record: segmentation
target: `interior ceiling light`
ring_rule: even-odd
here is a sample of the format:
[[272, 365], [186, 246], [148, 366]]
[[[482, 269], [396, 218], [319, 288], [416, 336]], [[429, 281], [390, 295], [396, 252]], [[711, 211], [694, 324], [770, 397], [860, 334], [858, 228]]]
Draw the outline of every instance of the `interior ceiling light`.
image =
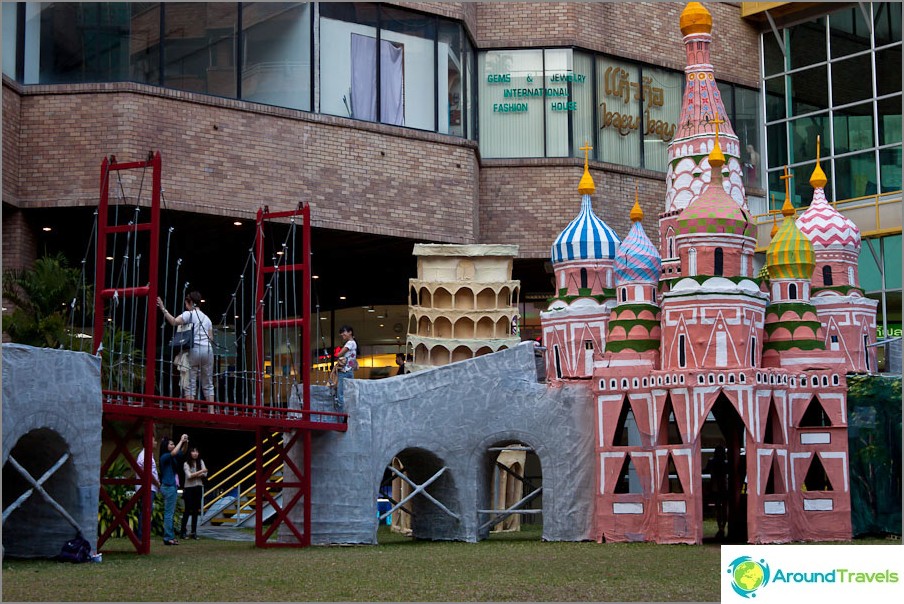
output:
[[46, 226], [41, 229], [45, 232], [49, 232], [53, 229], [51, 227], [47, 226]]
[[281, 256], [285, 253], [282, 251], [278, 251], [275, 253], [279, 256]]
[[346, 296], [342, 295], [344, 296], [339, 296], [339, 300], [345, 300], [347, 299]]
[[243, 223], [240, 221], [235, 221], [233, 222], [234, 226], [242, 226]]
[[319, 279], [319, 275], [312, 275], [311, 278], [314, 279]]
[[113, 261], [114, 258], [111, 256], [107, 256], [106, 259], [108, 261]]

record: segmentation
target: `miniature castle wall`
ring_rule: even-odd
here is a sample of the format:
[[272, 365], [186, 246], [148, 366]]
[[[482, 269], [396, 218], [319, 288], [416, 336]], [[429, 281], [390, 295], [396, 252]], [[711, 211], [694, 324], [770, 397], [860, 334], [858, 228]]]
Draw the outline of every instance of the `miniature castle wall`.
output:
[[409, 324], [407, 344], [413, 351], [413, 360], [408, 366], [411, 371], [463, 360], [514, 346], [519, 343], [517, 300], [521, 282], [511, 279], [513, 258], [519, 253], [516, 245], [501, 245], [415, 244], [413, 253], [417, 257], [418, 277], [409, 280]]

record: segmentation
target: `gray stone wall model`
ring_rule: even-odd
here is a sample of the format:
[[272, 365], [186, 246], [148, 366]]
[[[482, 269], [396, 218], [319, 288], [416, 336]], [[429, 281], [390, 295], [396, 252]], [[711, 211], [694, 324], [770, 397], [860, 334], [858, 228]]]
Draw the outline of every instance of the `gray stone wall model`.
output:
[[[349, 424], [347, 433], [315, 433], [312, 441], [312, 544], [377, 543], [376, 499], [384, 472], [394, 457], [399, 457], [414, 482], [420, 485], [445, 466], [447, 470], [426, 490], [459, 517], [454, 519], [420, 494], [410, 501], [414, 538], [475, 542], [488, 536], [489, 528], [479, 529], [489, 516], [477, 512], [491, 508], [491, 480], [496, 453], [487, 448], [519, 443], [532, 447], [541, 463], [543, 539], [549, 541], [577, 541], [590, 539], [594, 484], [593, 409], [586, 385], [565, 385], [554, 389], [538, 382], [533, 343], [528, 341], [514, 348], [443, 366], [381, 380], [354, 380], [347, 382], [345, 398]], [[312, 409], [333, 410], [325, 387], [312, 387]], [[300, 527], [302, 520], [302, 506], [296, 506], [291, 518]]]
[[[2, 401], [3, 423], [2, 459], [4, 475], [4, 509], [32, 486], [8, 462], [10, 455], [37, 480], [68, 452], [70, 458], [41, 485], [70, 515], [92, 547], [96, 545], [101, 455], [102, 402], [99, 358], [82, 352], [37, 348], [15, 344], [2, 344]], [[19, 557], [51, 557], [59, 553], [63, 544], [75, 536], [77, 529], [36, 491], [2, 523], [4, 555]]]

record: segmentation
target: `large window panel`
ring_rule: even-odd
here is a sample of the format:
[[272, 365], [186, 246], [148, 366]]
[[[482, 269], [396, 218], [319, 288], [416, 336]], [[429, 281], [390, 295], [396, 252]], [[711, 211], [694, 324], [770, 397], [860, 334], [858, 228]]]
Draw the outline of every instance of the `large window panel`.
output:
[[876, 52], [876, 66], [877, 74], [876, 76], [877, 92], [879, 96], [902, 92], [902, 49], [901, 45], [884, 49]]
[[762, 35], [764, 59], [765, 76], [769, 76], [784, 72], [785, 68], [784, 62], [785, 58], [774, 34], [770, 30]]
[[845, 56], [870, 49], [870, 27], [860, 6], [855, 6], [832, 13], [829, 18], [831, 57], [837, 57]]
[[160, 61], [161, 43], [161, 32], [160, 21], [161, 3], [133, 3], [132, 10], [130, 44], [129, 43], [130, 78], [134, 81], [156, 85], [161, 85]]
[[[380, 103], [381, 122], [432, 131], [436, 128], [435, 120], [436, 100], [434, 85], [437, 61], [434, 57], [435, 19], [406, 11], [386, 7], [381, 8]], [[448, 98], [448, 80], [440, 78], [440, 98]], [[440, 56], [448, 53], [448, 47], [444, 44], [440, 44]]]
[[875, 151], [870, 151], [858, 154], [834, 159], [836, 176], [836, 200], [841, 200], [877, 194], [878, 190]]
[[902, 97], [899, 95], [877, 101], [879, 128], [879, 144], [884, 145], [902, 142]]
[[901, 43], [902, 39], [902, 10], [900, 2], [873, 3], [874, 19], [874, 33], [877, 46], [895, 43]]
[[786, 43], [786, 48], [790, 56], [790, 70], [826, 61], [826, 35], [825, 31], [826, 17], [820, 17], [813, 21], [795, 26], [787, 30]]
[[848, 59], [832, 63], [832, 102], [834, 106], [843, 105], [863, 100], [872, 97], [872, 58], [869, 53]]
[[243, 27], [242, 68], [242, 98], [251, 101], [304, 110], [311, 110], [311, 29], [312, 7], [311, 3], [247, 3], [243, 5], [242, 23]]
[[787, 117], [786, 112], [785, 83], [786, 76], [782, 75], [765, 80], [766, 107], [766, 120], [769, 122], [781, 119]]
[[572, 97], [574, 86], [575, 73], [572, 60], [572, 51], [567, 49], [556, 49], [554, 50], [545, 50], [545, 75], [544, 79], [545, 93], [544, 111], [546, 112], [546, 157], [568, 157], [571, 153], [569, 146], [569, 114], [577, 107]]
[[879, 150], [880, 166], [881, 192], [901, 191], [902, 187], [902, 149], [900, 145], [896, 147], [883, 149]]
[[787, 142], [787, 129], [788, 125], [785, 121], [781, 123], [774, 124], [767, 127], [768, 148], [768, 166], [773, 167], [783, 166], [788, 163]]
[[465, 100], [465, 66], [463, 65], [464, 55], [462, 48], [462, 40], [463, 34], [460, 26], [455, 23], [440, 21], [438, 34], [439, 52], [437, 58], [437, 70], [440, 88], [438, 117], [439, 121], [437, 132], [459, 136], [464, 136], [464, 125], [463, 116]]
[[[320, 20], [320, 109], [322, 113], [371, 121], [376, 120], [376, 48], [374, 43], [368, 44], [367, 40], [376, 40], [377, 28], [367, 24], [342, 21], [322, 16]], [[373, 7], [366, 5], [360, 9], [370, 8], [375, 11]], [[333, 6], [324, 3], [321, 8]]]
[[[641, 106], [639, 92], [635, 90], [639, 79], [639, 71], [636, 65], [602, 56], [597, 61], [597, 89], [599, 108], [599, 130], [595, 147], [599, 150], [597, 156], [600, 160], [627, 166], [640, 167], [641, 162], [640, 151]], [[636, 86], [632, 90], [632, 82]]]
[[810, 116], [791, 121], [789, 125], [791, 140], [790, 151], [791, 155], [790, 160], [791, 164], [814, 160], [816, 156], [817, 137], [820, 137], [822, 148], [831, 148], [831, 142], [829, 136], [829, 125], [828, 113], [819, 115]]
[[827, 74], [827, 66], [821, 66], [789, 74], [792, 116], [797, 116], [820, 110], [827, 109], [829, 105]]
[[873, 104], [870, 102], [834, 111], [833, 117], [834, 137], [833, 153], [838, 154], [863, 150], [875, 146], [874, 135]]
[[236, 3], [194, 3], [167, 3], [165, 7], [164, 64], [164, 86], [189, 91], [234, 98], [236, 94], [235, 39], [238, 15]]
[[482, 156], [490, 158], [544, 157], [543, 111], [544, 107], [543, 84], [543, 50], [502, 50], [483, 53], [478, 60], [478, 74], [480, 106], [480, 147]]
[[[583, 157], [583, 152], [579, 149], [586, 143], [594, 144], [593, 117], [594, 112], [593, 97], [593, 69], [594, 61], [592, 56], [584, 53], [577, 52], [573, 53], [574, 70], [576, 74], [586, 76], [581, 83], [573, 85], [572, 96], [577, 105], [575, 110], [571, 112], [573, 123], [572, 148], [571, 152], [572, 156]], [[596, 157], [598, 151], [594, 151], [590, 157]]]
[[[648, 67], [643, 67], [643, 138], [644, 168], [666, 172], [668, 165], [667, 148], [675, 133], [683, 99], [682, 94], [684, 77], [683, 73]], [[731, 99], [725, 105], [726, 111], [731, 111]], [[722, 118], [731, 119], [730, 115]]]
[[473, 140], [477, 139], [478, 134], [477, 113], [477, 88], [474, 75], [477, 70], [476, 67], [477, 58], [475, 50], [467, 36], [463, 36], [464, 40], [464, 53], [462, 62], [464, 66], [465, 80], [465, 96], [466, 100], [464, 117], [467, 129], [466, 132], [467, 138]]
[[16, 65], [17, 27], [18, 23], [16, 3], [2, 3], [2, 73], [15, 80], [16, 76]]
[[745, 184], [758, 187], [762, 187], [762, 144], [760, 140], [759, 97], [758, 91], [745, 88], [737, 87], [735, 91], [735, 113], [733, 121], [733, 127], [739, 139], [742, 151], [742, 158], [745, 168], [744, 172]]

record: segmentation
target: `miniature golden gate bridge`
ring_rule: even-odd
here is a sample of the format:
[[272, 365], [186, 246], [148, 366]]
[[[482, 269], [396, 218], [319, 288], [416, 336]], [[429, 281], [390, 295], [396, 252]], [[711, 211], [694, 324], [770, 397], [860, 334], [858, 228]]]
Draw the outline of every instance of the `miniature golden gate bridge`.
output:
[[[101, 465], [100, 498], [113, 519], [98, 536], [98, 551], [120, 529], [139, 553], [149, 553], [151, 537], [151, 463], [142, 468], [128, 446], [137, 438], [143, 438], [144, 459], [151, 458], [155, 423], [162, 422], [217, 429], [254, 432], [256, 439], [255, 465], [256, 495], [255, 542], [257, 547], [305, 547], [311, 543], [311, 438], [315, 431], [346, 431], [345, 414], [311, 410], [311, 334], [310, 207], [301, 203], [295, 210], [271, 212], [266, 205], [257, 211], [254, 244], [220, 326], [236, 334], [227, 356], [233, 364], [222, 374], [215, 402], [189, 399], [172, 382], [174, 354], [165, 343], [168, 325], [160, 320], [155, 303], [158, 295], [179, 309], [189, 286], [177, 287], [182, 258], [171, 258], [170, 241], [174, 230], [171, 226], [162, 241], [161, 201], [165, 202], [161, 181], [161, 155], [152, 152], [145, 161], [118, 162], [113, 155], [102, 161], [94, 246], [95, 267], [92, 351], [102, 357], [103, 428], [113, 446]], [[265, 378], [265, 357], [284, 342], [289, 351], [293, 340], [300, 351], [298, 368], [293, 354], [290, 384]], [[287, 237], [281, 242], [265, 236], [277, 224], [289, 226]], [[81, 308], [84, 326], [89, 322], [89, 287], [84, 287]], [[140, 505], [142, 524], [138, 533], [132, 529], [128, 517]], [[263, 514], [266, 503], [274, 513], [265, 524]], [[141, 200], [148, 175], [150, 200]], [[78, 304], [72, 300], [73, 328]], [[91, 249], [90, 243], [82, 269], [83, 276]], [[126, 499], [114, 495], [124, 490], [131, 495]], [[124, 460], [130, 470], [116, 472]], [[138, 191], [130, 201], [125, 189]], [[303, 514], [291, 512], [302, 505]], [[288, 455], [295, 447], [300, 455]]]

